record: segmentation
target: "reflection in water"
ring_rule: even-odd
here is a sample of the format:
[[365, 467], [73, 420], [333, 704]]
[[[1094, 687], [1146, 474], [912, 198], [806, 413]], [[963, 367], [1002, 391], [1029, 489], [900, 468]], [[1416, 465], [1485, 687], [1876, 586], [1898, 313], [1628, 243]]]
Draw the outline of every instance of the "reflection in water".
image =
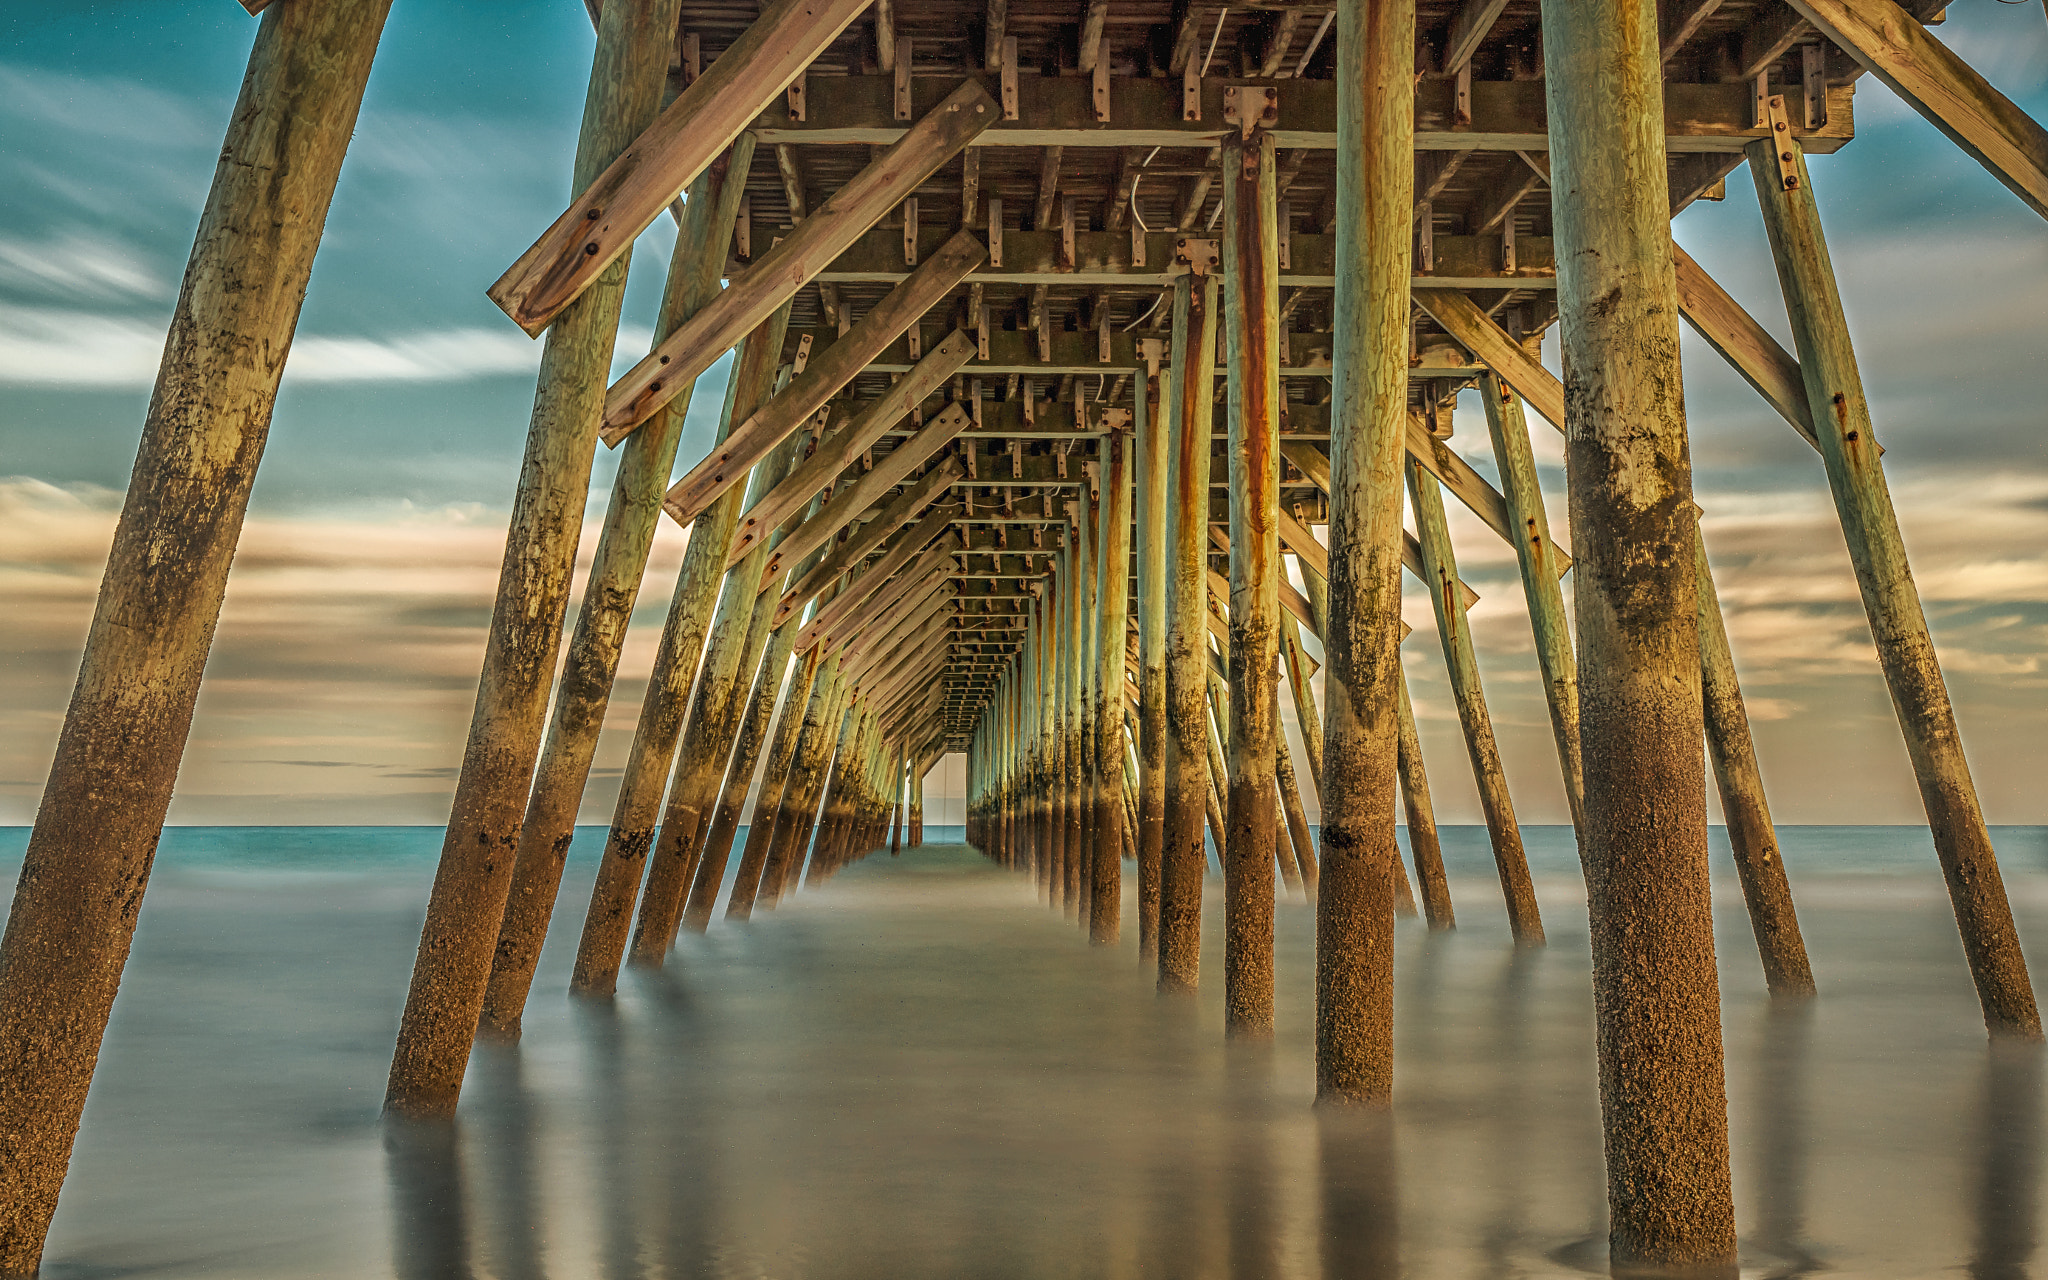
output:
[[1978, 1139], [1982, 1146], [1976, 1202], [1977, 1231], [1969, 1267], [1972, 1280], [2017, 1280], [2029, 1274], [2028, 1264], [2035, 1251], [2039, 1210], [2042, 1049], [2040, 1045], [1993, 1041], [1985, 1065]]
[[523, 1078], [523, 1064], [517, 1046], [480, 1041], [473, 1052], [464, 1103], [473, 1119], [484, 1208], [482, 1237], [488, 1273], [503, 1280], [544, 1280], [542, 1203], [537, 1186], [538, 1164], [535, 1141], [540, 1128], [539, 1115]]
[[[929, 846], [861, 863], [751, 923], [686, 936], [664, 970], [632, 970], [607, 1002], [566, 999], [574, 927], [544, 954], [520, 1045], [477, 1049], [458, 1124], [379, 1123], [375, 1114], [435, 850], [412, 871], [181, 875], [174, 859], [157, 873], [51, 1242], [48, 1272], [244, 1280], [356, 1280], [386, 1265], [403, 1280], [661, 1280], [1060, 1276], [1081, 1280], [1453, 1280], [1580, 1275], [1604, 1268], [1604, 1203], [1583, 900], [1568, 829], [1530, 835], [1551, 947], [1517, 952], [1500, 919], [1484, 832], [1446, 834], [1454, 892], [1472, 907], [1449, 935], [1404, 922], [1396, 933], [1396, 1099], [1390, 1117], [1313, 1106], [1313, 910], [1284, 899], [1277, 916], [1276, 1039], [1230, 1045], [1222, 1037], [1219, 903], [1211, 900], [1199, 997], [1161, 1002], [1136, 957], [1133, 920], [1121, 949], [1094, 949], [1028, 886], [960, 849]], [[2038, 1052], [1987, 1049], [1938, 869], [1873, 871], [1865, 832], [1856, 873], [1800, 879], [1802, 922], [1825, 987], [1813, 1006], [1773, 1012], [1758, 980], [1737, 893], [1720, 919], [1738, 1212], [1747, 1275], [1881, 1277], [2022, 1277], [2038, 1251], [2043, 1068]], [[2009, 878], [2023, 930], [2048, 929], [2048, 874], [2016, 866]], [[572, 856], [564, 901], [587, 895], [592, 858]], [[1796, 873], [1813, 839], [1790, 827], [1784, 847]]]
[[1806, 1092], [1809, 1049], [1817, 1007], [1814, 1000], [1776, 1000], [1766, 1006], [1756, 1061], [1756, 1096], [1753, 1138], [1756, 1153], [1757, 1217], [1754, 1242], [1772, 1261], [1767, 1275], [1774, 1280], [1788, 1280], [1825, 1268], [1806, 1241], [1806, 1204], [1810, 1138]]
[[410, 1120], [390, 1116], [384, 1123], [385, 1150], [392, 1209], [394, 1270], [399, 1280], [452, 1280], [473, 1275], [466, 1210], [461, 1146], [456, 1122], [444, 1120]]
[[1401, 1274], [1398, 1203], [1393, 1116], [1378, 1110], [1326, 1108], [1318, 1111], [1322, 1202], [1322, 1275], [1325, 1280], [1392, 1280]]

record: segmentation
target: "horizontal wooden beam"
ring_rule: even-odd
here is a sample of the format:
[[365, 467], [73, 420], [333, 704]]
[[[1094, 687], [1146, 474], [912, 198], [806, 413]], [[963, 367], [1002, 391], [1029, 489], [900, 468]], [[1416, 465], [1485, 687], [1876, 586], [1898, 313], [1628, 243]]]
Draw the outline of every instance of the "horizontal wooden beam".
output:
[[[984, 263], [968, 277], [972, 283], [1081, 289], [1167, 287], [1188, 268], [1175, 262], [1176, 231], [1159, 230], [1145, 233], [1142, 265], [1134, 259], [1132, 235], [1126, 231], [1076, 231], [1071, 263], [1065, 258], [1061, 231], [1004, 229], [1002, 264]], [[1461, 289], [1487, 288], [1554, 289], [1555, 271], [1551, 237], [1522, 235], [1516, 239], [1515, 270], [1504, 271], [1501, 238], [1495, 235], [1435, 235], [1431, 272], [1414, 277], [1418, 284]], [[900, 228], [869, 231], [814, 277], [822, 283], [890, 283], [909, 276]], [[1290, 238], [1289, 264], [1278, 277], [1284, 287], [1334, 288], [1336, 237], [1295, 231]], [[940, 226], [918, 229], [919, 261], [939, 249], [950, 233]], [[753, 234], [756, 244], [784, 231], [773, 224], [759, 221]]]
[[[1019, 75], [1017, 120], [1000, 121], [975, 141], [978, 146], [1195, 147], [1218, 145], [1236, 126], [1223, 122], [1223, 89], [1245, 83], [1240, 77], [1201, 80], [1201, 118], [1184, 119], [1179, 78], [1118, 77], [1113, 84], [1114, 116], [1108, 123], [1096, 121], [1091, 83], [1083, 77]], [[1426, 151], [1546, 151], [1549, 139], [1543, 81], [1476, 81], [1471, 85], [1469, 126], [1457, 124], [1454, 80], [1428, 78], [1416, 84], [1415, 148]], [[895, 117], [893, 76], [811, 77], [804, 120], [791, 119], [784, 103], [772, 104], [753, 124], [761, 143], [877, 144], [893, 141], [905, 128]], [[1667, 83], [1663, 86], [1667, 152], [1737, 151], [1766, 132], [1756, 125], [1751, 85]], [[1333, 80], [1287, 78], [1270, 82], [1278, 92], [1279, 126], [1270, 131], [1281, 148], [1336, 148], [1336, 86]], [[1848, 86], [1829, 89], [1827, 123], [1818, 130], [1793, 129], [1810, 153], [1831, 153], [1853, 137], [1853, 93]], [[921, 111], [959, 82], [951, 77], [922, 77], [912, 82], [913, 108]]]
[[537, 335], [631, 246], [634, 239], [749, 126], [867, 5], [867, 0], [776, 0], [608, 167], [488, 291], [489, 296], [526, 332]]

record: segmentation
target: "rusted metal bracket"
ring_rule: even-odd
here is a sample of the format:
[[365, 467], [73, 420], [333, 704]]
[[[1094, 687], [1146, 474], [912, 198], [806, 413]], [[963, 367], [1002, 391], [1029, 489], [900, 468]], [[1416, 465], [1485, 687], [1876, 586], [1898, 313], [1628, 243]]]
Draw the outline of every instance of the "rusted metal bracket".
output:
[[1765, 99], [1765, 127], [1769, 129], [1780, 185], [1783, 190], [1796, 190], [1800, 184], [1798, 158], [1792, 147], [1783, 95], [1773, 95]]
[[1257, 128], [1274, 129], [1278, 123], [1278, 89], [1272, 86], [1226, 85], [1224, 89], [1224, 123], [1238, 125], [1242, 139], [1250, 139]]
[[1177, 264], [1185, 266], [1196, 276], [1205, 276], [1216, 270], [1220, 263], [1220, 240], [1182, 237], [1176, 239], [1175, 260]]
[[1164, 359], [1165, 347], [1165, 340], [1156, 338], [1141, 338], [1137, 345], [1140, 358], [1144, 361], [1148, 377], [1157, 377], [1160, 366]]

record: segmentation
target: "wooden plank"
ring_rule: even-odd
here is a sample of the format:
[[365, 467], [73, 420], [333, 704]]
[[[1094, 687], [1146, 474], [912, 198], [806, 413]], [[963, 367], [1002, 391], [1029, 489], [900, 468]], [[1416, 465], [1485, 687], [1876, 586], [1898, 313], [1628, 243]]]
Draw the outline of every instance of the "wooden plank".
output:
[[1673, 244], [1673, 261], [1681, 310], [1688, 323], [1816, 450], [1820, 449], [1797, 360], [1789, 353], [1679, 246]]
[[[2048, 216], [2048, 132], [1891, 0], [1790, 0], [1793, 8], [1967, 152], [2038, 213]], [[1836, 110], [1831, 94], [1828, 111]]]
[[[1281, 538], [1290, 550], [1318, 574], [1326, 578], [1329, 573], [1329, 551], [1303, 523], [1283, 509], [1278, 515]], [[1326, 493], [1330, 493], [1331, 477], [1330, 461], [1318, 449], [1286, 442], [1282, 447], [1283, 455]], [[1425, 582], [1420, 547], [1414, 536], [1402, 531], [1402, 563], [1406, 569]], [[1467, 609], [1480, 598], [1477, 592], [1461, 581]], [[1311, 630], [1318, 630], [1311, 622]]]
[[[782, 440], [817, 413], [881, 351], [945, 297], [985, 255], [985, 249], [971, 233], [959, 231], [944, 248], [880, 301], [844, 338], [815, 353], [806, 368], [792, 382], [666, 491], [664, 504], [679, 522], [687, 523]], [[864, 444], [853, 447], [857, 453], [869, 446]]]
[[[945, 531], [948, 511], [942, 508], [929, 514], [907, 537], [900, 539], [887, 556], [854, 576], [840, 594], [798, 633], [795, 650], [802, 653], [826, 639], [843, 640], [858, 633], [861, 627], [887, 611], [893, 602], [907, 594], [947, 582], [951, 576], [951, 559], [958, 546], [956, 538], [928, 548], [930, 541]], [[910, 566], [893, 587], [882, 590], [906, 565]], [[873, 597], [875, 608], [862, 609]], [[886, 622], [879, 632], [886, 633]]]
[[609, 166], [487, 292], [525, 332], [536, 335], [629, 249], [634, 239], [772, 102], [787, 116], [783, 91], [865, 7], [868, 0], [777, 0]]
[[1722, 0], [1667, 0], [1666, 4], [1660, 7], [1661, 13], [1659, 45], [1661, 62], [1668, 63], [1693, 36], [1704, 22], [1720, 7]]
[[708, 368], [762, 316], [780, 306], [830, 261], [910, 194], [995, 118], [994, 103], [971, 81], [940, 102], [890, 149], [867, 166], [728, 286], [720, 296], [609, 388], [604, 418], [607, 427], [631, 429], [664, 404], [680, 381]]
[[[1105, 124], [1096, 119], [1091, 85], [1086, 77], [1024, 74], [1018, 77], [1019, 118], [999, 121], [975, 146], [1213, 147], [1237, 127], [1223, 123], [1223, 94], [1236, 77], [1207, 77], [1199, 83], [1200, 116], [1183, 117], [1180, 79], [1143, 77], [1118, 80], [1115, 119]], [[1471, 124], [1456, 123], [1453, 80], [1426, 78], [1415, 85], [1416, 151], [1543, 151], [1549, 147], [1543, 81], [1474, 81], [1471, 94]], [[806, 120], [793, 119], [782, 101], [773, 102], [750, 126], [764, 146], [779, 143], [875, 144], [891, 142], [904, 131], [893, 115], [893, 78], [887, 75], [811, 76]], [[1672, 155], [1697, 152], [1739, 153], [1747, 141], [1764, 135], [1756, 123], [1751, 85], [1671, 83], [1663, 85], [1666, 146]], [[1328, 79], [1289, 79], [1276, 82], [1280, 125], [1270, 132], [1281, 148], [1336, 148], [1336, 83]], [[1814, 131], [1795, 124], [1793, 131], [1815, 153], [1832, 152], [1854, 137], [1852, 86], [1829, 88], [1827, 123]], [[913, 103], [920, 107], [936, 102], [952, 81], [926, 78], [913, 82]], [[996, 93], [997, 76], [974, 76]]]

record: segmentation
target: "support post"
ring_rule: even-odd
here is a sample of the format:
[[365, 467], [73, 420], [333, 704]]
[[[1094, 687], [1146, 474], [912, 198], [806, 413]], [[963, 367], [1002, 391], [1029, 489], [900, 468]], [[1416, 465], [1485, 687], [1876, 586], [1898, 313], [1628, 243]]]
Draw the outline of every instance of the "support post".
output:
[[1452, 691], [1468, 750], [1502, 888], [1511, 931], [1518, 946], [1543, 946], [1544, 932], [1511, 799], [1507, 787], [1477, 665], [1476, 651], [1458, 584], [1457, 570], [1438, 480], [1411, 458], [1407, 464], [1407, 478], [1425, 570]]
[[1687, 1267], [1732, 1278], [1736, 1261], [1718, 987], [1709, 896], [1697, 629], [1697, 593], [1690, 560], [1695, 527], [1679, 358], [1678, 304], [1671, 252], [1657, 12], [1650, 0], [1574, 0], [1546, 6], [1542, 14], [1566, 417], [1585, 788], [1582, 855], [1587, 876], [1610, 1217], [1610, 1260], [1615, 1268]]
[[261, 20], [184, 277], [81, 664], [0, 946], [0, 1261], [0, 1275], [33, 1276], [39, 1264], [183, 754], [214, 629], [307, 283], [388, 7], [388, 0], [337, 0], [329, 5], [276, 4]]
[[1507, 390], [1496, 375], [1489, 374], [1478, 380], [1514, 541], [1565, 790], [1575, 831], [1583, 830], [1583, 769], [1578, 734], [1579, 705], [1577, 672], [1558, 573], [1557, 546], [1552, 539], [1520, 397]]
[[[560, 309], [547, 333], [472, 722], [387, 1083], [386, 1108], [402, 1115], [446, 1115], [455, 1109], [491, 970], [540, 744], [586, 501], [597, 424], [616, 336], [629, 258], [624, 251], [574, 300]], [[632, 143], [658, 112], [677, 11], [675, 0], [647, 0], [602, 18], [575, 165], [575, 186], [585, 187]]]
[[[607, 997], [614, 991], [667, 780], [724, 569], [726, 554], [737, 524], [743, 492], [735, 488], [722, 495], [692, 525], [621, 780], [613, 818], [587, 910], [571, 981], [572, 993]], [[758, 398], [772, 375], [774, 354], [747, 340], [729, 378], [719, 434], [722, 439], [738, 421], [735, 407]]]
[[749, 832], [728, 900], [726, 919], [748, 920], [764, 874], [775, 823], [805, 719], [824, 657], [821, 651], [815, 649], [800, 659], [793, 679], [783, 697], [774, 738], [763, 768], [761, 787], [749, 825]]
[[1145, 377], [1136, 380], [1137, 405], [1137, 590], [1139, 653], [1138, 811], [1137, 850], [1139, 949], [1141, 962], [1157, 963], [1161, 854], [1164, 832], [1166, 792], [1166, 673], [1167, 525], [1172, 504], [1168, 493], [1171, 449], [1167, 413], [1156, 359], [1149, 359]]
[[1231, 1037], [1268, 1038], [1273, 1032], [1274, 865], [1276, 856], [1277, 704], [1279, 581], [1284, 574], [1279, 543], [1279, 502], [1278, 229], [1275, 145], [1271, 134], [1259, 127], [1249, 138], [1232, 138], [1224, 148], [1225, 333], [1228, 352], [1229, 583], [1227, 833], [1222, 855], [1225, 874], [1225, 1027]]
[[1099, 946], [1114, 946], [1120, 938], [1124, 822], [1125, 740], [1123, 716], [1130, 566], [1132, 458], [1135, 443], [1129, 430], [1114, 430], [1103, 439], [1101, 515], [1097, 532], [1102, 554], [1096, 596], [1098, 606], [1095, 723], [1097, 732], [1093, 876], [1090, 895], [1090, 941]]
[[2001, 876], [1896, 518], [1801, 146], [1781, 130], [1777, 139], [1750, 144], [1749, 161], [1787, 308], [1824, 464], [1879, 657], [1916, 777], [1989, 1033], [1994, 1037], [2041, 1040], [2041, 1020]]
[[1404, 672], [1398, 690], [1399, 712], [1398, 776], [1423, 914], [1431, 931], [1455, 929], [1455, 919], [1442, 858], [1428, 785]]
[[1414, 0], [1346, 0], [1337, 9], [1338, 153], [1356, 159], [1338, 166], [1333, 406], [1330, 547], [1327, 603], [1321, 884], [1317, 905], [1317, 1081], [1319, 1102], [1384, 1107], [1391, 1103], [1395, 814], [1400, 682], [1401, 465], [1406, 425], [1414, 159]]
[[1205, 272], [1184, 274], [1175, 281], [1169, 411], [1171, 445], [1166, 598], [1166, 794], [1160, 882], [1158, 986], [1161, 993], [1192, 993], [1198, 983], [1202, 886], [1207, 864], [1203, 834], [1209, 779], [1205, 694], [1208, 662], [1207, 615], [1207, 531], [1218, 290], [1214, 277]]

